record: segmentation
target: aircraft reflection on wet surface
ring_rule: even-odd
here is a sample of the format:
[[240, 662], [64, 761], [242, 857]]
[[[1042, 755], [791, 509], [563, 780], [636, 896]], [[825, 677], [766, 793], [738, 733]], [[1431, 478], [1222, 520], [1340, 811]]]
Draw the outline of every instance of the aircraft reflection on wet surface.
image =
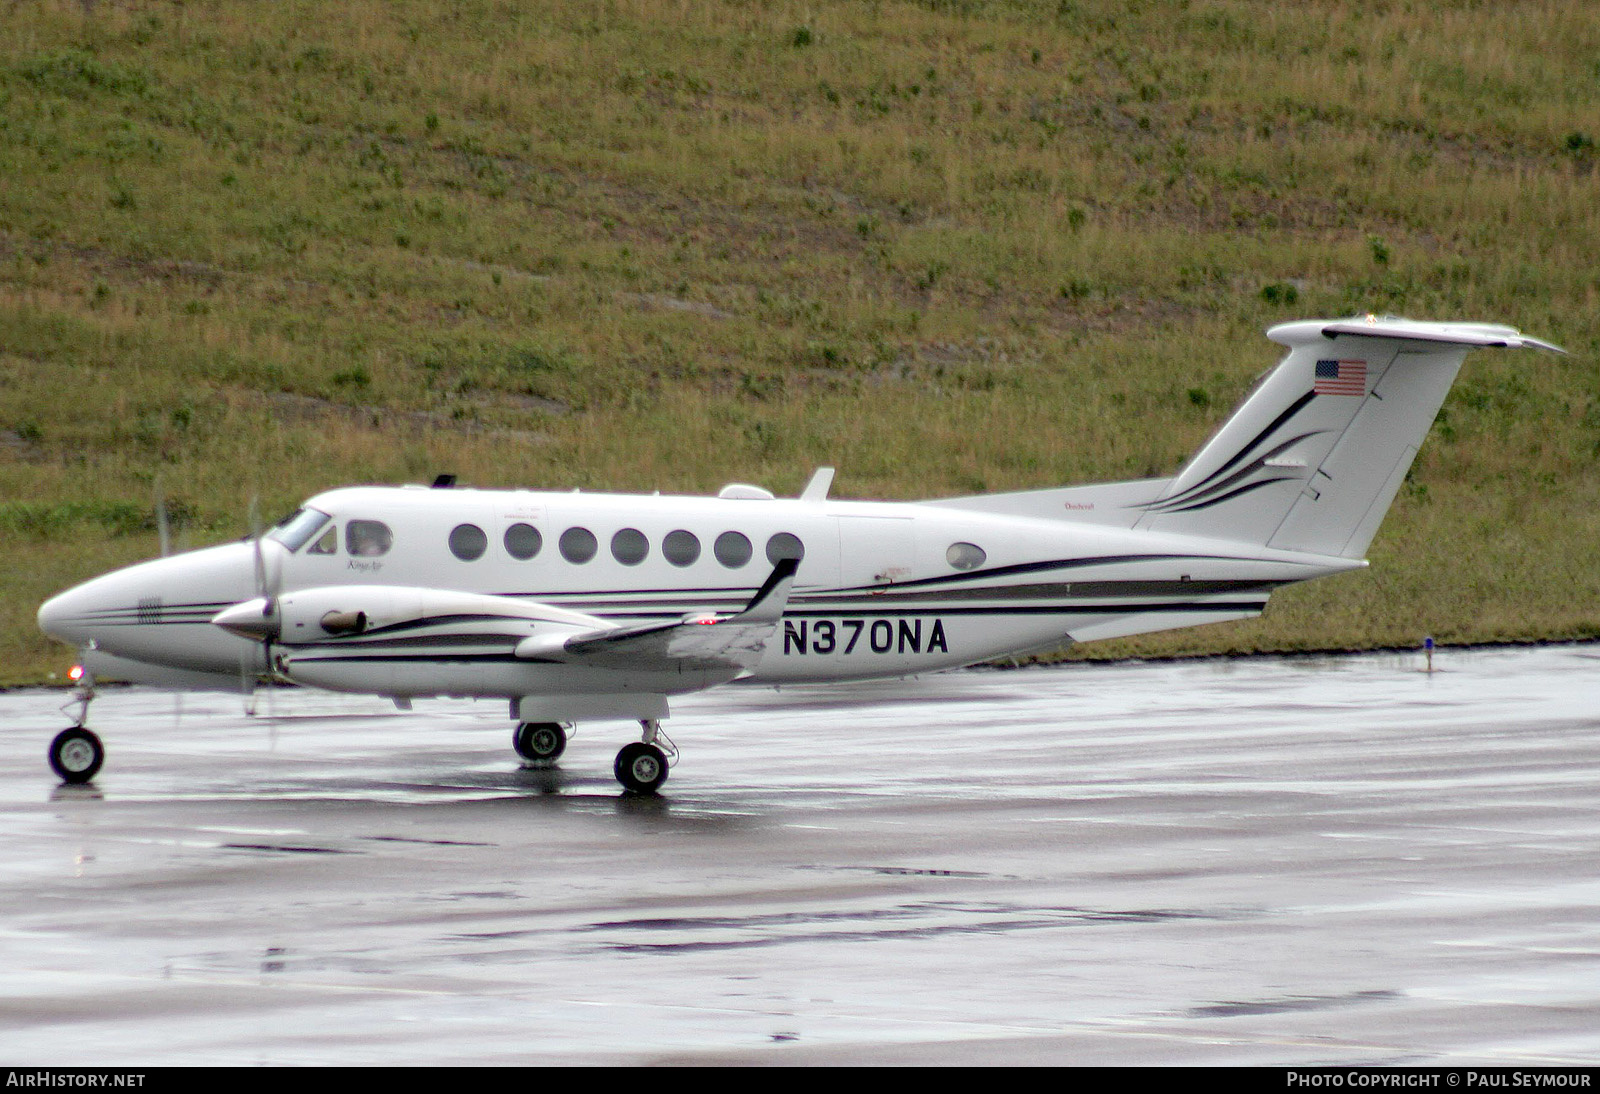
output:
[[121, 763], [92, 787], [60, 787], [37, 767], [40, 694], [0, 695], [0, 920], [8, 961], [3, 1025], [13, 1064], [616, 1062], [971, 1062], [1592, 1065], [1600, 1055], [1594, 923], [1600, 913], [1594, 773], [1600, 766], [1600, 648], [1447, 651], [1429, 676], [1417, 655], [1142, 664], [977, 672], [828, 691], [714, 692], [687, 703], [707, 762], [652, 800], [618, 792], [603, 744], [578, 737], [557, 770], [522, 770], [504, 759], [499, 711], [441, 704], [405, 715], [353, 698], [331, 719], [294, 694], [273, 694], [252, 721], [229, 698], [123, 690], [101, 698], [132, 731]]

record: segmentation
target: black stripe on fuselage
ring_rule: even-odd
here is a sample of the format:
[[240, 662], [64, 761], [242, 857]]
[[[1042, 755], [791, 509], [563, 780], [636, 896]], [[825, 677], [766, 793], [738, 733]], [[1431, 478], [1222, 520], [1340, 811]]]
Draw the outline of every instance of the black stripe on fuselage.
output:
[[[873, 618], [907, 616], [992, 616], [997, 617], [1051, 615], [1073, 616], [1093, 614], [1118, 615], [1169, 612], [1258, 612], [1265, 609], [1265, 599], [1257, 601], [1144, 603], [1119, 605], [977, 607], [885, 607], [880, 610], [837, 609], [786, 609], [783, 617]], [[672, 618], [662, 613], [622, 612], [605, 614], [606, 619], [651, 619]]]
[[[1264, 610], [1265, 600], [1235, 603], [1199, 604], [1188, 602], [1123, 606], [1089, 607], [1065, 610], [1057, 608], [961, 609], [946, 611], [891, 610], [875, 613], [813, 611], [785, 612], [785, 618], [827, 617], [836, 619], [890, 617], [906, 615], [1011, 616], [1057, 615], [1074, 617], [1090, 614], [1120, 616], [1136, 612], [1250, 613]], [[387, 651], [360, 652], [352, 647], [341, 646], [338, 652], [319, 653], [309, 650], [293, 654], [288, 661], [291, 677], [295, 664], [350, 663], [573, 664], [546, 658], [521, 658], [509, 653], [454, 654]]]
[[172, 617], [177, 617], [184, 621], [197, 621], [208, 622], [223, 610], [234, 605], [225, 604], [218, 606], [207, 606], [196, 608], [153, 607], [108, 609], [85, 613], [74, 617], [76, 622], [115, 625], [127, 623], [159, 622]]
[[364, 642], [364, 636], [319, 639], [314, 641], [302, 641], [283, 640], [273, 643], [290, 649], [317, 648], [370, 649], [414, 647], [442, 647], [471, 645], [513, 647], [528, 636], [524, 634], [469, 633], [464, 634], [417, 635], [381, 638]]
[[126, 627], [155, 626], [211, 626], [213, 615], [181, 619], [142, 619], [135, 618], [117, 619], [87, 619], [82, 616], [62, 621], [65, 626]]
[[[1147, 611], [1211, 611], [1258, 610], [1266, 601], [1220, 604], [1191, 600], [1152, 604], [1145, 602], [1120, 605], [1060, 603], [1035, 605], [956, 606], [949, 599], [968, 601], [1060, 597], [1102, 600], [1120, 595], [1132, 597], [1269, 593], [1282, 582], [1252, 581], [1165, 581], [1091, 582], [943, 589], [932, 596], [910, 591], [945, 579], [929, 579], [896, 585], [863, 587], [873, 591], [855, 595], [819, 593], [792, 601], [783, 614], [787, 617], [817, 616], [860, 617], [895, 615], [1007, 615], [1125, 613]], [[519, 642], [526, 634], [482, 633], [466, 635], [406, 635], [410, 632], [456, 623], [521, 620], [517, 615], [482, 614], [442, 616], [403, 622], [349, 636], [329, 636], [307, 641], [285, 636], [277, 642], [287, 647], [304, 647], [332, 641], [362, 646], [418, 644], [447, 645], [456, 642]], [[589, 613], [601, 619], [678, 620], [687, 610], [706, 610], [704, 600], [686, 600], [681, 603], [635, 600], [589, 606]], [[98, 621], [100, 626], [210, 626], [210, 619]]]
[[1231, 593], [1261, 592], [1270, 593], [1283, 582], [1259, 580], [1179, 580], [1116, 581], [1093, 581], [991, 586], [960, 589], [941, 589], [933, 594], [915, 591], [900, 592], [904, 585], [877, 586], [872, 592], [807, 598], [806, 603], [829, 601], [845, 604], [863, 604], [925, 600], [931, 603], [984, 600], [1056, 600], [1100, 598], [1120, 596], [1138, 597], [1183, 595], [1193, 597]]
[[[865, 603], [883, 597], [905, 600], [907, 591], [938, 588], [937, 595], [971, 599], [1051, 595], [1078, 596], [1146, 595], [1158, 591], [1203, 594], [1271, 589], [1289, 582], [1242, 579], [1163, 580], [1141, 579], [999, 585], [974, 584], [1005, 577], [1134, 562], [1177, 561], [1214, 561], [1253, 562], [1257, 560], [1239, 556], [1169, 554], [1145, 554], [1047, 560], [885, 584], [863, 585], [796, 592], [790, 603], [840, 600]], [[490, 594], [512, 601], [541, 603], [570, 610], [569, 604], [590, 605], [596, 610], [683, 604], [690, 610], [726, 604], [744, 606], [752, 593], [748, 588], [603, 589], [568, 592], [526, 591]], [[141, 621], [138, 607], [106, 609], [72, 618], [71, 622], [113, 625], [152, 625], [209, 623], [217, 612], [233, 603], [164, 607], [154, 619], [149, 608]], [[447, 624], [493, 621], [548, 622], [513, 612], [449, 614], [399, 622], [363, 632], [363, 636], [394, 633]], [[707, 594], [718, 594], [716, 601], [709, 601]], [[170, 618], [179, 613], [190, 618]]]
[[[1175, 554], [1132, 554], [1055, 560], [1017, 564], [895, 583], [892, 587], [896, 589], [918, 588], [949, 585], [1023, 574], [1039, 573], [1103, 565], [1137, 562], [1176, 561], [1204, 561], [1257, 562], [1261, 560], [1238, 556]], [[841, 593], [885, 588], [889, 586], [862, 585], [839, 589]]]
[[[160, 606], [165, 610], [183, 610], [198, 611], [208, 609], [220, 610], [242, 602], [231, 600], [222, 602], [200, 602], [164, 603]], [[94, 614], [101, 613], [131, 612], [139, 610], [137, 606], [124, 606], [114, 608], [96, 609]]]
[[420, 618], [368, 629], [353, 637], [363, 637], [394, 634], [431, 627], [469, 623], [519, 621], [532, 623], [549, 621], [529, 618], [513, 612], [501, 613], [458, 613]]
[[296, 664], [335, 663], [360, 663], [423, 662], [431, 664], [559, 664], [564, 663], [542, 658], [520, 658], [511, 653], [485, 654], [460, 654], [452, 655], [421, 653], [415, 654], [393, 653], [376, 653], [365, 655], [351, 652], [334, 654], [295, 653], [286, 660], [291, 678]]
[[[1256, 563], [1262, 560], [1243, 556], [1176, 554], [1128, 554], [1022, 563], [894, 583], [890, 585], [858, 585], [829, 590], [796, 591], [791, 597], [791, 602], [836, 596], [841, 594], [963, 584], [1022, 574], [1039, 573], [1111, 564], [1165, 561], [1214, 561]], [[516, 599], [534, 600], [562, 607], [587, 603], [594, 597], [638, 597], [673, 596], [686, 597], [701, 593], [722, 594], [731, 603], [743, 605], [754, 592], [751, 588], [693, 590], [657, 589], [588, 590], [572, 592], [545, 592], [523, 591], [492, 594]], [[629, 606], [625, 601], [594, 605], [598, 608]], [[706, 604], [705, 600], [693, 600], [694, 604]], [[655, 602], [641, 599], [640, 604]]]

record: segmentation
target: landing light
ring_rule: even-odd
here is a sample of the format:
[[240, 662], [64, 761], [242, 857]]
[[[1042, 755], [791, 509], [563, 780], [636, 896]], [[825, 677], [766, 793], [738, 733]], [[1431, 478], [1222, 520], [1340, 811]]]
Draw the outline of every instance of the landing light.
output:
[[68, 675], [69, 679], [75, 683], [81, 679], [84, 673], [83, 665], [79, 664], [75, 664], [69, 671]]

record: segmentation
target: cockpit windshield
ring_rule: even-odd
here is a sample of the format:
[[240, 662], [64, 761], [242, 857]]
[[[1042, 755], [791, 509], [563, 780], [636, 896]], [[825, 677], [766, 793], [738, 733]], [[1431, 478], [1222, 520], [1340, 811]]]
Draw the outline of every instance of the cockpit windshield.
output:
[[301, 508], [287, 517], [267, 533], [267, 537], [280, 543], [291, 552], [297, 551], [317, 533], [331, 518], [328, 514], [309, 508]]

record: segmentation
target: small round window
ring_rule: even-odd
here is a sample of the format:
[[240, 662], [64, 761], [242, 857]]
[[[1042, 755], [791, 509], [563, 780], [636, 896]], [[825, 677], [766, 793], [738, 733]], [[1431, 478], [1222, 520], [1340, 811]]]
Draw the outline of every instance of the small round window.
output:
[[583, 527], [572, 527], [562, 533], [559, 542], [560, 553], [568, 561], [574, 563], [585, 563], [593, 559], [597, 551], [597, 540], [593, 533]]
[[529, 560], [536, 556], [542, 547], [542, 536], [536, 527], [525, 523], [516, 523], [507, 528], [503, 540], [507, 553], [517, 560]]
[[797, 536], [786, 532], [780, 532], [770, 538], [766, 547], [766, 554], [769, 562], [775, 565], [780, 561], [786, 559], [801, 560], [804, 556], [804, 546]]
[[958, 542], [950, 545], [946, 553], [947, 561], [953, 568], [963, 571], [972, 570], [983, 564], [986, 559], [986, 554], [983, 549], [974, 544], [966, 542]]
[[622, 564], [631, 566], [637, 565], [647, 557], [649, 549], [648, 539], [639, 529], [625, 528], [616, 532], [611, 541], [611, 550], [614, 558]]
[[473, 561], [479, 558], [485, 553], [488, 543], [487, 535], [481, 528], [471, 524], [462, 524], [455, 527], [450, 534], [448, 542], [452, 554], [464, 561]]
[[727, 531], [718, 536], [714, 544], [714, 554], [718, 561], [726, 567], [736, 569], [745, 566], [752, 556], [752, 547], [749, 539], [742, 534], [735, 531]]
[[669, 562], [678, 567], [687, 567], [697, 561], [701, 552], [700, 542], [694, 534], [685, 530], [675, 530], [667, 534], [662, 543], [662, 552]]

